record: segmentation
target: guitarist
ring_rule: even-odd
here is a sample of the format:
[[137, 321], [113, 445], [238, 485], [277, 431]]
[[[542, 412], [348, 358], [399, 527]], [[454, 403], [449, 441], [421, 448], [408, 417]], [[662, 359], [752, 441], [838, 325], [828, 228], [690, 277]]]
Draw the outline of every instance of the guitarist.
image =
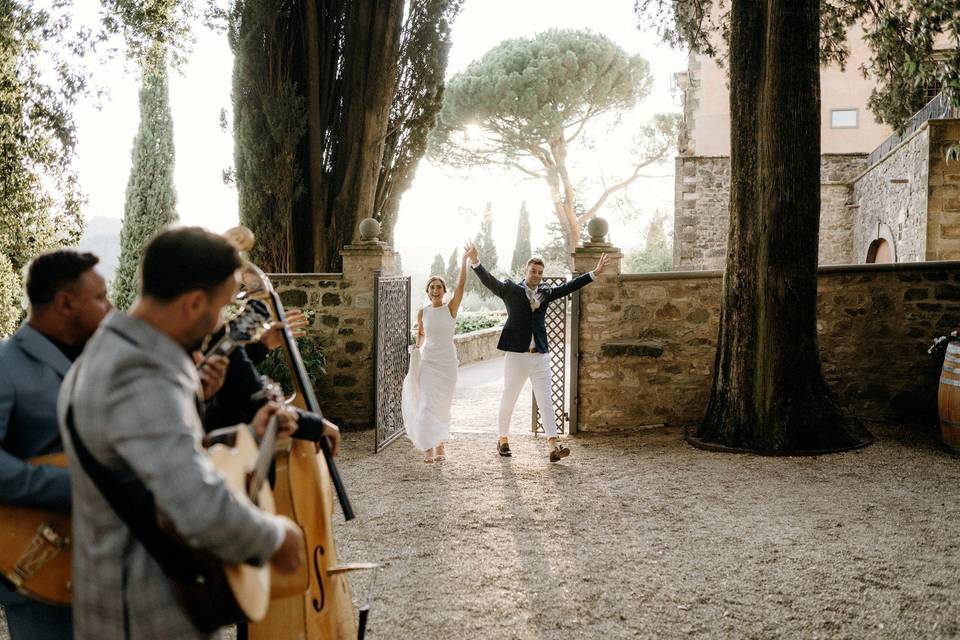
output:
[[[199, 377], [189, 353], [219, 322], [222, 307], [234, 297], [241, 260], [233, 247], [219, 236], [195, 227], [164, 230], [149, 242], [142, 257], [140, 294], [128, 315], [112, 314], [88, 345], [83, 358], [66, 378], [60, 395], [58, 411], [73, 480], [74, 586], [74, 629], [77, 640], [168, 639], [215, 638], [196, 629], [177, 600], [174, 587], [157, 562], [113, 510], [78, 461], [65, 416], [72, 406], [76, 433], [97, 463], [145, 501], [152, 498], [158, 515], [170, 523], [187, 543], [231, 563], [272, 561], [279, 571], [292, 572], [298, 568], [303, 540], [299, 528], [287, 518], [264, 513], [232, 494], [199, 447], [203, 431], [197, 409]], [[282, 434], [296, 430], [296, 419], [273, 402], [259, 409], [251, 425], [261, 435], [270, 417], [277, 414]]]
[[[52, 466], [34, 466], [24, 461], [36, 456], [59, 452], [63, 449], [56, 421], [56, 400], [64, 376], [111, 307], [104, 278], [94, 268], [99, 260], [94, 254], [60, 250], [40, 255], [31, 262], [27, 270], [26, 287], [29, 304], [27, 319], [12, 336], [0, 343], [0, 502], [64, 512], [70, 511], [70, 484], [67, 470]], [[48, 605], [29, 599], [0, 584], [0, 603], [5, 609], [11, 640], [64, 640], [72, 637], [71, 608]]]

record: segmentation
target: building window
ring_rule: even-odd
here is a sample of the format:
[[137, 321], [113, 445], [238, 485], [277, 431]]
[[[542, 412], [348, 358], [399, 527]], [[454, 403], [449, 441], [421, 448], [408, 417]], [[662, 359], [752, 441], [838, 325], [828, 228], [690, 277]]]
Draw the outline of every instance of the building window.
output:
[[858, 128], [858, 109], [833, 109], [831, 112], [831, 128]]

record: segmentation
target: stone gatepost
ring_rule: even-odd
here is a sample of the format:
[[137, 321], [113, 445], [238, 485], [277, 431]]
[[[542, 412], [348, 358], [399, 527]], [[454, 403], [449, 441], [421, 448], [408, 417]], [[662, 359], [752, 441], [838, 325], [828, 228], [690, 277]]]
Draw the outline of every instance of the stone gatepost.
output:
[[577, 403], [571, 407], [571, 432], [590, 429], [593, 422], [590, 417], [602, 403], [612, 401], [619, 392], [613, 372], [597, 366], [604, 340], [609, 337], [604, 332], [611, 322], [616, 324], [622, 321], [622, 305], [620, 299], [620, 283], [622, 252], [607, 241], [608, 223], [601, 218], [594, 218], [588, 225], [589, 239], [573, 253], [573, 268], [576, 273], [585, 273], [593, 270], [602, 254], [611, 256], [608, 265], [596, 281], [580, 290], [578, 316], [579, 320], [573, 328], [576, 332], [571, 335], [571, 391]]
[[324, 300], [322, 323], [335, 323], [335, 333], [327, 346], [326, 355], [328, 384], [341, 409], [339, 417], [344, 426], [366, 428], [374, 427], [376, 413], [374, 344], [375, 340], [375, 278], [378, 271], [385, 275], [393, 275], [397, 254], [388, 244], [375, 240], [369, 240], [346, 246], [341, 251], [343, 270], [339, 299], [328, 301], [337, 304], [328, 306]]

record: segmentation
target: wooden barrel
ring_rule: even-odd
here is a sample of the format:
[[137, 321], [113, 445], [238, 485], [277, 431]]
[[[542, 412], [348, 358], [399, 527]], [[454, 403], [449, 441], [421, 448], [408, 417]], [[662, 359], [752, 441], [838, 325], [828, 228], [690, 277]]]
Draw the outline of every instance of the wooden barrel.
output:
[[938, 402], [941, 436], [945, 447], [960, 454], [960, 341], [953, 341], [948, 344], [943, 365], [938, 392]]

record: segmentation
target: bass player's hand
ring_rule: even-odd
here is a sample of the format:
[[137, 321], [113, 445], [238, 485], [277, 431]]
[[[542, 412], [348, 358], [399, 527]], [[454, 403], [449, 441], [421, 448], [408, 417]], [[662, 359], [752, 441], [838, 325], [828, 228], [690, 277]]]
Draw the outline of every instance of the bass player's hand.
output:
[[285, 516], [277, 516], [281, 519], [284, 530], [284, 537], [280, 545], [273, 555], [271, 561], [277, 571], [283, 574], [290, 574], [296, 572], [304, 561], [304, 540], [302, 532], [299, 526]]
[[276, 415], [278, 419], [278, 423], [277, 434], [278, 438], [288, 437], [295, 433], [298, 427], [298, 415], [295, 411], [289, 410], [279, 403], [275, 402], [268, 402], [258, 410], [251, 424], [252, 427], [258, 439], [263, 437], [266, 431], [269, 421], [272, 416]]
[[341, 435], [339, 427], [325, 418], [322, 421], [325, 427], [323, 436], [328, 438], [331, 446], [331, 452], [334, 457], [338, 456], [340, 451]]

